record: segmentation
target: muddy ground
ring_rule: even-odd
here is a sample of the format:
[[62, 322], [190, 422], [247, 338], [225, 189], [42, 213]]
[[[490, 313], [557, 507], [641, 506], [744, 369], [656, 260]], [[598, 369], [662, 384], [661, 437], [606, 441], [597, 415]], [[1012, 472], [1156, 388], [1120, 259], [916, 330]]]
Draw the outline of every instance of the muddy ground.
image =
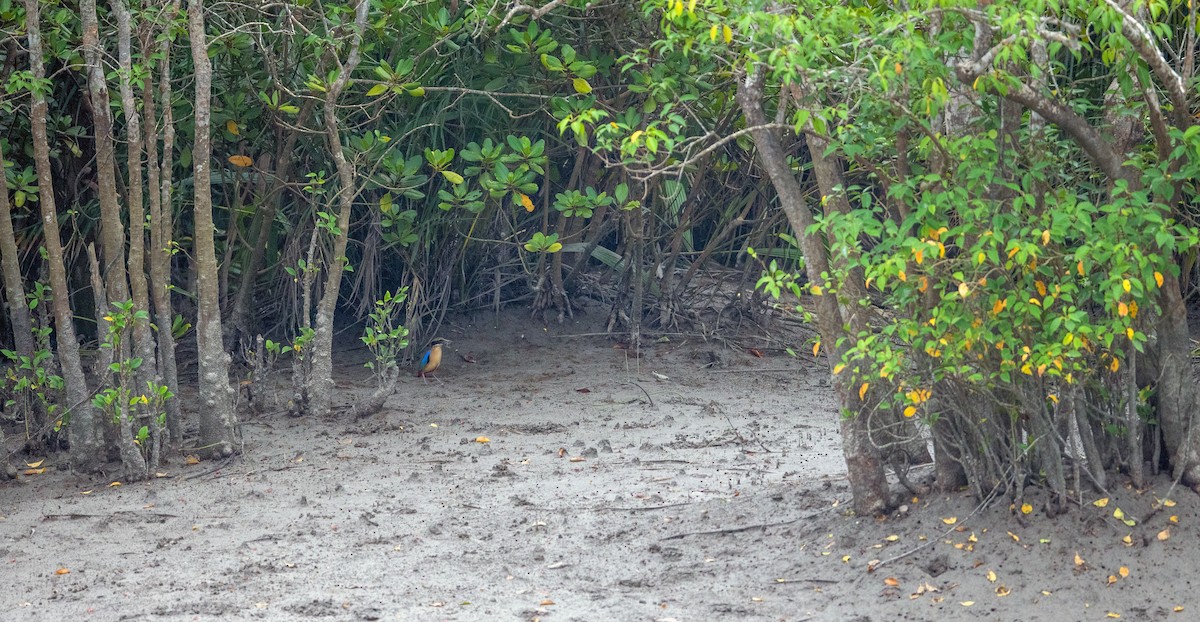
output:
[[[1200, 556], [1196, 556], [1200, 502], [1186, 488], [1171, 491], [1175, 506], [1151, 511], [1171, 486], [1165, 479], [1140, 492], [1118, 480], [1104, 509], [1093, 504], [1101, 495], [1085, 490], [1083, 503], [1058, 518], [1021, 516], [1002, 500], [981, 511], [966, 493], [913, 498], [905, 511], [882, 519], [851, 516], [827, 367], [773, 349], [752, 353], [753, 335], [732, 342], [692, 335], [668, 335], [636, 356], [603, 336], [600, 314], [545, 326], [516, 311], [450, 323], [442, 333], [455, 341], [437, 382], [405, 377], [383, 413], [363, 421], [294, 419], [276, 411], [244, 418], [244, 454], [231, 462], [188, 465], [174, 455], [158, 480], [122, 486], [56, 469], [0, 484], [0, 620], [443, 620], [592, 621], [821, 620], [871, 622], [902, 620], [1200, 620]], [[359, 349], [342, 353], [337, 401], [347, 405], [372, 387]], [[1133, 526], [1112, 516], [1118, 507]]]

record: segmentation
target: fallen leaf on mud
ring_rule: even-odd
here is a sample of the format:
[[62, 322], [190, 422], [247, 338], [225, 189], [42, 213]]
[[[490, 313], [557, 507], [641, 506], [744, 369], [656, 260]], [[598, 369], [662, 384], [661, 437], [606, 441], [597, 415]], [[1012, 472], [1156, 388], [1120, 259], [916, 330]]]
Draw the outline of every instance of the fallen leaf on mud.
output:
[[1128, 547], [1128, 546], [1132, 546], [1133, 542], [1131, 536], [1131, 534], [1127, 534], [1122, 540], [1123, 543]]
[[748, 351], [749, 353], [757, 358], [763, 358], [764, 355], [762, 351], [758, 350], [759, 349], [750, 348]]
[[1080, 555], [1076, 552], [1074, 559], [1075, 566], [1080, 567], [1084, 567], [1086, 563]]
[[569, 459], [570, 462], [583, 462], [587, 459], [581, 456], [574, 456]]
[[470, 363], [477, 363], [477, 359], [473, 355], [471, 352], [466, 354], [460, 354], [460, 358], [465, 362]]
[[1184, 608], [1183, 606], [1175, 606], [1173, 609], [1174, 612], [1179, 613], [1177, 612], [1181, 612], [1185, 609]]
[[1021, 506], [1021, 512], [1026, 515], [1030, 514], [1033, 510], [1033, 505], [1026, 503]]
[[1050, 544], [1051, 540], [1048, 538], [1040, 538], [1039, 541], [1040, 544]]
[[1097, 500], [1092, 503], [1095, 507], [1104, 508], [1109, 503], [1109, 498], [1102, 498]]
[[846, 555], [842, 557], [842, 559], [843, 563], [847, 563], [850, 561], [851, 557], [850, 555]]
[[119, 481], [113, 481], [107, 486], [112, 487], [118, 487], [122, 485], [123, 484]]
[[539, 606], [551, 606], [557, 604], [552, 600], [549, 599], [545, 599], [539, 603]]
[[1117, 519], [1120, 520], [1124, 519], [1125, 516], [1122, 510], [1119, 507], [1114, 510], [1112, 516]]
[[1168, 520], [1173, 523], [1177, 523], [1179, 522], [1178, 517], [1177, 515], [1171, 515]]
[[444, 603], [440, 602], [435, 602], [430, 604], [431, 607], [436, 607], [441, 608], [439, 607], [444, 607]]
[[1020, 537], [1012, 532], [1008, 530], [1008, 535], [1016, 542], [1020, 542]]
[[965, 607], [970, 607], [974, 605], [976, 603], [973, 601], [961, 601], [960, 604], [961, 605]]
[[490, 438], [489, 438], [485, 436], [480, 436], [475, 439], [474, 438], [474, 442], [483, 444], [484, 443], [491, 443]]
[[80, 495], [89, 495], [93, 493], [95, 491], [90, 489], [89, 490], [83, 491], [81, 491]]
[[764, 599], [761, 597], [751, 597], [752, 602], [763, 602]]
[[65, 568], [58, 568], [55, 572], [56, 575], [65, 575], [70, 573], [71, 571], [69, 569]]
[[436, 423], [431, 423], [429, 427], [436, 428], [440, 426]]
[[43, 474], [46, 470], [45, 466], [42, 468], [32, 469], [28, 469], [23, 472], [24, 475], [36, 475]]
[[1125, 566], [1121, 566], [1118, 571], [1119, 576], [1122, 578], [1126, 578], [1129, 576], [1130, 572], [1129, 568]]
[[1108, 612], [1106, 616], [1106, 617], [1111, 618], [1119, 618], [1122, 616], [1118, 613], [1112, 612]]
[[994, 582], [998, 579], [996, 574], [993, 570], [989, 569], [986, 576], [989, 582]]
[[1052, 594], [1052, 592], [1047, 590], [1042, 590], [1041, 593], [1045, 596], [1051, 596]]
[[885, 540], [888, 542], [894, 542], [899, 540], [899, 536], [894, 534], [886, 537]]
[[567, 452], [568, 451], [564, 448], [560, 448], [557, 453], [558, 453], [558, 457], [561, 458], [565, 456]]
[[1160, 541], [1164, 541], [1170, 538], [1170, 529], [1169, 527], [1157, 533], [1157, 539]]
[[888, 577], [884, 579], [884, 584], [891, 587], [895, 587], [899, 586], [899, 581], [893, 577]]
[[155, 471], [155, 477], [158, 478], [163, 478], [170, 477], [168, 473]]
[[1167, 499], [1163, 501], [1163, 505], [1166, 507], [1173, 507], [1177, 504], [1174, 500]]
[[949, 518], [944, 518], [943, 517], [942, 522], [948, 525], [953, 525], [957, 522], [957, 518], [955, 517], [947, 517]]
[[580, 388], [576, 389], [576, 392], [585, 394], [591, 392], [591, 389], [586, 387], [582, 387], [584, 388]]
[[1117, 582], [1118, 578], [1114, 575], [1108, 575], [1106, 585], [1111, 585]]
[[1000, 597], [1004, 597], [1011, 594], [1011, 589], [1003, 585], [999, 585], [995, 590], [995, 593]]
[[185, 457], [185, 465], [195, 465], [201, 462], [198, 456], [190, 454]]
[[973, 531], [970, 536], [968, 538], [968, 542], [974, 543], [978, 542], [978, 539], [974, 533]]
[[30, 468], [37, 468], [41, 466], [44, 462], [46, 460], [44, 459], [31, 463], [26, 463], [26, 466]]

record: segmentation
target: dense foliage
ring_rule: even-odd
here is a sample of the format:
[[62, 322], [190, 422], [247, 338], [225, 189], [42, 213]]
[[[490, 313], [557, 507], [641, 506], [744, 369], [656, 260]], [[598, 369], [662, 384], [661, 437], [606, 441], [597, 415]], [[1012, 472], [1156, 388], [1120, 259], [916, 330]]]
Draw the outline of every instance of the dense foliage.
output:
[[[364, 340], [375, 354], [381, 396], [389, 394], [404, 346], [428, 340], [446, 312], [522, 303], [565, 319], [583, 295], [601, 299], [611, 310], [610, 327], [639, 339], [646, 327], [711, 329], [726, 318], [765, 312], [757, 294], [798, 298], [818, 333], [839, 396], [846, 456], [859, 512], [878, 512], [893, 503], [884, 469], [900, 475], [932, 445], [938, 485], [1021, 499], [1029, 485], [1045, 486], [1051, 514], [1086, 485], [1104, 489], [1116, 467], [1141, 484], [1146, 470], [1169, 468], [1188, 485], [1200, 485], [1200, 439], [1191, 434], [1196, 403], [1185, 300], [1194, 289], [1196, 177], [1200, 170], [1200, 132], [1195, 123], [1196, 11], [1185, 2], [923, 2], [911, 4], [667, 0], [627, 6], [554, 1], [543, 5], [365, 0], [362, 4], [204, 5], [175, 2], [95, 6], [97, 44], [89, 44], [89, 6], [60, 3], [2, 3], [0, 126], [8, 190], [0, 204], [0, 231], [12, 341], [9, 391], [34, 449], [71, 419], [83, 393], [123, 434], [108, 439], [130, 471], [149, 472], [163, 439], [194, 448], [231, 450], [237, 438], [203, 425], [196, 443], [180, 438], [172, 341], [217, 322], [223, 347], [209, 352], [199, 338], [200, 386], [230, 380], [202, 362], [233, 353], [261, 380], [278, 359], [291, 358], [296, 415], [327, 411], [334, 321], [369, 319]], [[48, 301], [68, 302], [85, 342], [105, 346], [89, 379], [73, 378], [70, 351], [51, 350], [66, 314]], [[205, 55], [211, 66], [211, 110], [202, 96]], [[50, 198], [59, 221], [31, 217]], [[86, 249], [94, 240], [101, 252], [89, 269]], [[67, 288], [52, 284], [58, 264]], [[86, 441], [71, 451], [100, 451]]]

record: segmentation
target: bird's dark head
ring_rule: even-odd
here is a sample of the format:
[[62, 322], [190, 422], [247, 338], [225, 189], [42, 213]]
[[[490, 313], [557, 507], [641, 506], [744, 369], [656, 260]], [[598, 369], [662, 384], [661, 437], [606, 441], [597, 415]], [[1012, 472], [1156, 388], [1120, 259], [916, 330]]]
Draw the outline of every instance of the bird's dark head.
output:
[[431, 343], [431, 347], [445, 345], [451, 343], [449, 339], [438, 337], [433, 339]]

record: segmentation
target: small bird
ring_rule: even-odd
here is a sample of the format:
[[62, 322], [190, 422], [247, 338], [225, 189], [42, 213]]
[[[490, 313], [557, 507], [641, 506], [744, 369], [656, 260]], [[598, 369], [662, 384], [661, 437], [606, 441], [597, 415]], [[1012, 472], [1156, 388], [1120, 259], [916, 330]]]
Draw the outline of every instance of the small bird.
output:
[[427, 375], [431, 374], [439, 368], [442, 358], [442, 345], [451, 343], [448, 339], [437, 337], [432, 341], [428, 350], [422, 356], [418, 364], [417, 376], [425, 379]]

